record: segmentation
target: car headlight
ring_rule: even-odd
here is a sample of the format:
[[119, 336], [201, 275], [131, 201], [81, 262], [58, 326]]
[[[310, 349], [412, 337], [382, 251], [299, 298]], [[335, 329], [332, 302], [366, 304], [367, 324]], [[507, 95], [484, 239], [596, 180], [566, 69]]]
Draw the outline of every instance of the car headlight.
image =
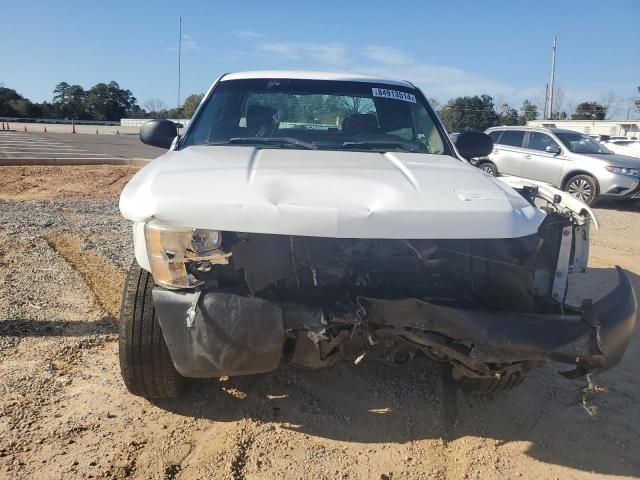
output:
[[150, 266], [155, 282], [162, 286], [170, 288], [193, 288], [204, 283], [195, 277], [189, 264], [194, 263], [198, 270], [207, 270], [213, 264], [228, 264], [228, 258], [231, 254], [221, 250], [222, 237], [220, 231], [169, 226], [153, 221], [145, 224], [145, 237]]
[[631, 176], [640, 176], [640, 169], [635, 168], [621, 167], [613, 166], [608, 164], [605, 168], [609, 171], [613, 173]]

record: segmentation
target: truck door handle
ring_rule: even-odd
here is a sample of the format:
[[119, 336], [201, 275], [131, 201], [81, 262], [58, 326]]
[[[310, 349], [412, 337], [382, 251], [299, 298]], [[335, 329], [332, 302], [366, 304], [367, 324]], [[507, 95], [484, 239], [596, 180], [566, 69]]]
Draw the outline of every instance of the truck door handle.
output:
[[531, 155], [527, 154], [525, 155], [524, 156], [525, 159], [530, 159], [532, 158]]
[[500, 151], [498, 149], [494, 149], [493, 152], [495, 154], [499, 153]]

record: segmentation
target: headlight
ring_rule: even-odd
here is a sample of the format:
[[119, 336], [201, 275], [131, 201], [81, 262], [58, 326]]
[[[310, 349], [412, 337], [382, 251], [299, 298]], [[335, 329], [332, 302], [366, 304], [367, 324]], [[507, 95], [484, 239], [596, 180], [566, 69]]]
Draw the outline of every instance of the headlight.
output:
[[640, 169], [634, 168], [623, 167], [619, 167], [608, 165], [605, 168], [609, 171], [613, 173], [631, 176], [640, 176]]
[[169, 226], [153, 221], [145, 224], [145, 236], [150, 266], [155, 282], [160, 285], [171, 288], [192, 288], [202, 284], [189, 270], [188, 263], [197, 263], [201, 268], [215, 264], [228, 264], [229, 253], [223, 252], [220, 248], [222, 238], [219, 231]]

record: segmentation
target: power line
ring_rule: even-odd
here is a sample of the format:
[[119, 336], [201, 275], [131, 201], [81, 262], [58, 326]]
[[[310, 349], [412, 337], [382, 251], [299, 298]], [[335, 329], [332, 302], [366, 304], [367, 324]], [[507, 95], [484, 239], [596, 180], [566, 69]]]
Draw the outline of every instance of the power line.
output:
[[[441, 108], [437, 111], [449, 110], [448, 111], [454, 110], [453, 111], [479, 112], [485, 112], [489, 113], [491, 112], [495, 113], [500, 114], [499, 110], [489, 108], [481, 109], [477, 109], [457, 107], [451, 107], [446, 105]], [[587, 110], [581, 109], [579, 113], [599, 113], [606, 112], [608, 108], [604, 108], [600, 109], [591, 109]], [[515, 111], [520, 111], [523, 109], [517, 109], [513, 107]], [[571, 115], [567, 112], [559, 112], [562, 113], [567, 113], [567, 115]]]

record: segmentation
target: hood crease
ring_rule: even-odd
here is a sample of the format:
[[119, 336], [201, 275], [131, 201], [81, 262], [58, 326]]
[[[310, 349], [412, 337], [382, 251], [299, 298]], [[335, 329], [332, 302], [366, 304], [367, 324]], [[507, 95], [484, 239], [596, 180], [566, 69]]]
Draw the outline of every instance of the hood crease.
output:
[[402, 161], [391, 152], [387, 152], [382, 156], [386, 159], [405, 177], [416, 191], [420, 191], [420, 186], [416, 179], [408, 168]]

